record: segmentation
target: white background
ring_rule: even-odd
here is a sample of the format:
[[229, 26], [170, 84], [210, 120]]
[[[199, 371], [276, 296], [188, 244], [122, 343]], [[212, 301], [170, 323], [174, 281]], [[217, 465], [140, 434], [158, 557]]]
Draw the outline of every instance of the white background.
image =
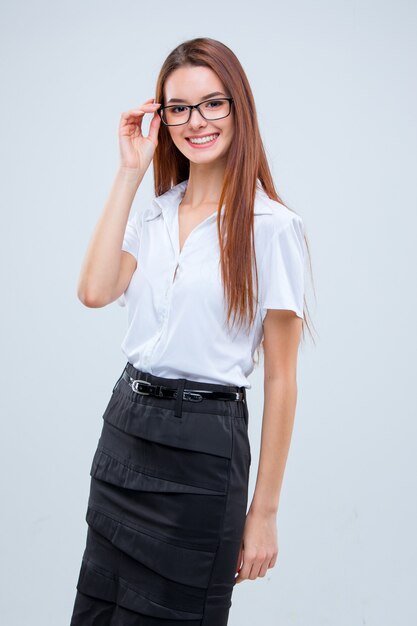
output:
[[[87, 528], [85, 520], [91, 461], [102, 425], [101, 416], [125, 361], [119, 347], [125, 331], [126, 311], [115, 303], [102, 309], [86, 309], [75, 296], [79, 271], [92, 231], [105, 203], [118, 163], [117, 129], [121, 112], [153, 97], [158, 71], [168, 53], [183, 40], [206, 35], [226, 43], [240, 59], [254, 92], [261, 130], [277, 189], [286, 203], [303, 217], [312, 255], [314, 286], [306, 294], [316, 332], [314, 345], [307, 335], [299, 354], [297, 415], [278, 513], [278, 564], [264, 577], [235, 586], [229, 626], [260, 624], [264, 626], [411, 626], [416, 623], [416, 379], [416, 276], [417, 144], [416, 103], [417, 4], [410, 1], [283, 1], [247, 3], [155, 2], [3, 2], [1, 8], [1, 284], [2, 290], [1, 407], [1, 622], [6, 626], [68, 626]], [[248, 395], [252, 454], [251, 497], [256, 473], [262, 413], [262, 366], [254, 371]], [[151, 167], [136, 197], [134, 207], [153, 198]]]

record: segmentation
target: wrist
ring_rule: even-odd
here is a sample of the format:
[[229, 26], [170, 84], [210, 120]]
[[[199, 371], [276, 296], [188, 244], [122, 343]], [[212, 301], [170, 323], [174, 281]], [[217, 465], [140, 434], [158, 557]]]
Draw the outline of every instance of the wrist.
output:
[[277, 516], [278, 510], [278, 505], [271, 503], [259, 503], [253, 500], [251, 504], [248, 512], [258, 517], [266, 517]]
[[143, 178], [144, 172], [138, 168], [127, 167], [125, 166], [119, 165], [116, 175], [118, 179], [127, 184], [134, 186], [138, 186]]

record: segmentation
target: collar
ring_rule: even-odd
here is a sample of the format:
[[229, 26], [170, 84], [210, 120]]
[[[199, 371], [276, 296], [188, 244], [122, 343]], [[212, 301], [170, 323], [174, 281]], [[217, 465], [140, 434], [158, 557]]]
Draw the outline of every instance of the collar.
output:
[[[178, 206], [186, 190], [188, 183], [188, 179], [186, 179], [159, 196], [153, 199], [151, 207], [146, 211], [145, 220], [149, 221], [159, 216], [162, 212], [167, 215]], [[270, 199], [262, 187], [258, 179], [255, 198], [254, 211], [255, 215], [269, 214], [273, 213], [270, 203]]]

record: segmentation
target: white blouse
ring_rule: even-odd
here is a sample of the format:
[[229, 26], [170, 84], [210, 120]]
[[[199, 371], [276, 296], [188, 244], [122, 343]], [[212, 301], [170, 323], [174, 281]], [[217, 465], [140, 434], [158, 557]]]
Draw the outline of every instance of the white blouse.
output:
[[127, 223], [122, 249], [132, 254], [137, 260], [137, 267], [125, 292], [117, 300], [120, 306], [127, 306], [128, 328], [120, 348], [128, 361], [139, 370], [166, 378], [186, 378], [191, 380], [240, 386], [251, 388], [248, 378], [255, 366], [254, 355], [263, 337], [263, 321], [268, 309], [290, 309], [303, 318], [304, 279], [306, 254], [303, 222], [300, 216], [267, 196], [258, 181], [254, 207], [255, 219], [254, 231], [259, 283], [258, 313], [249, 333], [243, 325], [238, 332], [235, 326], [230, 333], [227, 329], [224, 300], [220, 269], [220, 254], [216, 222], [217, 210], [196, 226], [188, 236], [180, 253], [179, 242], [178, 208], [188, 183], [186, 179], [153, 200], [151, 206], [135, 211]]

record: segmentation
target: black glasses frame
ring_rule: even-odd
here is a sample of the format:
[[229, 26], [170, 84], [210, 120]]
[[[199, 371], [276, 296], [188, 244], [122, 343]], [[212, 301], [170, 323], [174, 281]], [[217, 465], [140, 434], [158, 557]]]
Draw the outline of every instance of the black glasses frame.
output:
[[[232, 97], [220, 97], [218, 98], [213, 98], [206, 100], [194, 105], [185, 105], [179, 104], [160, 107], [157, 111], [161, 119], [162, 123], [166, 126], [174, 126], [186, 124], [188, 123], [191, 117], [192, 111], [195, 108], [205, 120], [209, 121], [213, 121], [218, 119], [222, 119], [230, 115], [231, 109], [231, 105], [234, 101]], [[229, 101], [229, 111], [226, 115], [216, 118], [206, 118], [200, 110], [199, 106], [207, 102], [215, 102], [220, 100], [225, 100]], [[187, 120], [178, 124], [168, 124], [164, 121], [163, 116], [163, 110], [171, 108], [176, 108], [177, 106], [181, 106], [188, 109], [189, 116]]]

